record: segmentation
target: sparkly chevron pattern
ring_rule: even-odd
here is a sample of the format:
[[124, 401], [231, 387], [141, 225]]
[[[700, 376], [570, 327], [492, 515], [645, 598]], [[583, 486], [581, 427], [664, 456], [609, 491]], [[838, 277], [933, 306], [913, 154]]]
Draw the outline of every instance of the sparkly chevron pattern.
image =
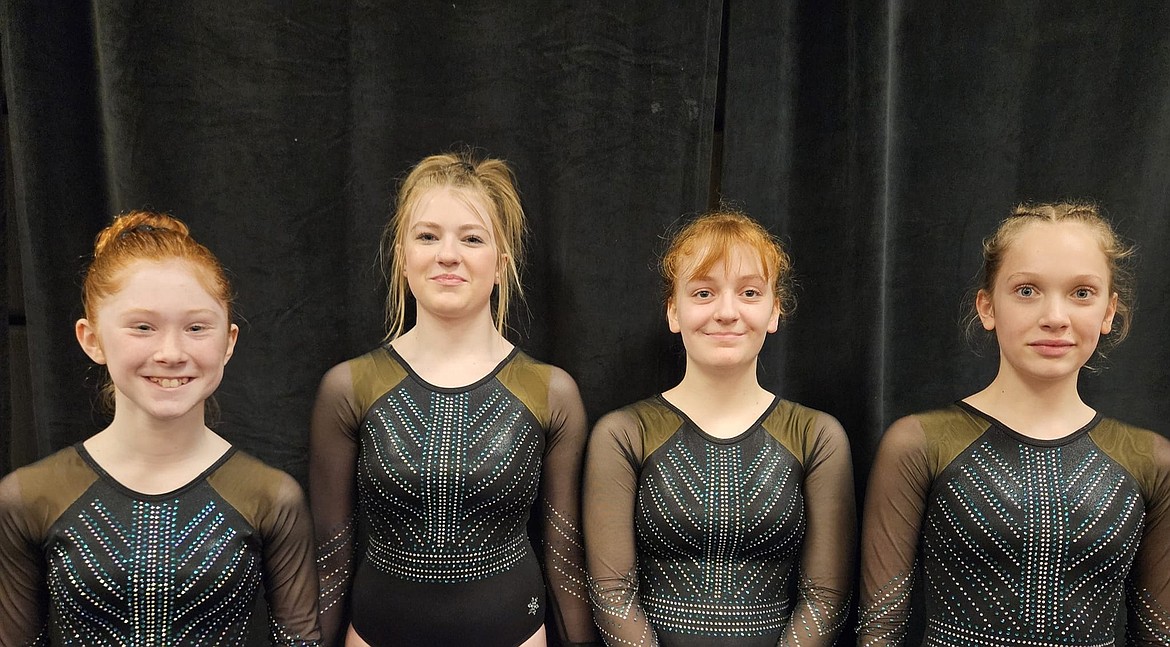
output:
[[384, 396], [370, 409], [362, 430], [358, 472], [359, 501], [370, 528], [367, 557], [378, 570], [416, 582], [457, 582], [481, 579], [507, 571], [532, 550], [525, 531], [529, 513], [537, 495], [544, 441], [543, 433], [522, 403], [494, 380], [469, 391], [454, 393], [426, 390], [410, 379]]
[[103, 504], [101, 496], [91, 499], [64, 523], [48, 553], [47, 578], [50, 594], [54, 642], [89, 646], [122, 645], [130, 647], [165, 645], [243, 645], [256, 591], [261, 579], [260, 555], [233, 526], [221, 504], [209, 496], [196, 505], [183, 505], [183, 500], [135, 501], [121, 514]]
[[1063, 446], [1026, 445], [993, 430], [955, 461], [937, 486], [924, 525], [923, 554], [929, 622], [925, 645], [944, 647], [963, 645], [1113, 645], [1113, 622], [1140, 539], [1144, 520], [1144, 505], [1135, 484], [1118, 465], [1099, 452], [1086, 434]]
[[805, 527], [800, 467], [795, 458], [762, 430], [733, 444], [713, 444], [684, 429], [677, 433], [653, 455], [644, 467], [637, 497], [636, 516], [640, 596], [643, 609], [658, 632], [718, 636], [756, 636], [781, 633], [791, 611], [787, 591], [792, 565], [798, 554]]

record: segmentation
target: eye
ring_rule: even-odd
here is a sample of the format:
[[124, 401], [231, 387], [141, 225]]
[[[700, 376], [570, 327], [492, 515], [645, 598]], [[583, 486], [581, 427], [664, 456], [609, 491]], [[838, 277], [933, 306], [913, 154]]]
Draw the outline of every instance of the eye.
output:
[[482, 236], [476, 235], [470, 235], [465, 237], [464, 241], [469, 244], [474, 245], [481, 245], [487, 243]]
[[1034, 286], [1028, 285], [1023, 285], [1015, 288], [1015, 293], [1021, 297], [1026, 298], [1030, 298], [1036, 295], [1037, 290]]
[[207, 330], [207, 326], [203, 324], [192, 324], [188, 329], [189, 331], [197, 333]]
[[144, 323], [139, 323], [132, 326], [132, 329], [139, 332], [149, 332], [151, 329], [151, 325]]
[[713, 292], [711, 290], [704, 288], [697, 290], [693, 293], [693, 296], [699, 299], [703, 300], [711, 298], [713, 296]]
[[1081, 287], [1074, 290], [1073, 295], [1075, 299], [1081, 300], [1085, 300], [1091, 298], [1095, 293], [1091, 288], [1085, 287]]
[[416, 240], [426, 242], [432, 242], [438, 240], [437, 236], [431, 232], [424, 231], [418, 233], [415, 238]]
[[763, 296], [763, 292], [761, 290], [754, 288], [748, 288], [743, 291], [744, 296], [750, 299], [755, 299], [759, 298]]

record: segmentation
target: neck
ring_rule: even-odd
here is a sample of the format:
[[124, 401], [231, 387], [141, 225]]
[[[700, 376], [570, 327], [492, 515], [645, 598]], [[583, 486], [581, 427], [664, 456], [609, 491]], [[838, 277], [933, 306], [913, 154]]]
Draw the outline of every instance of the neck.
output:
[[161, 421], [137, 411], [133, 411], [131, 407], [117, 406], [113, 422], [99, 435], [106, 441], [102, 445], [128, 459], [153, 463], [165, 463], [187, 460], [216, 436], [206, 427], [202, 407], [198, 407], [187, 415], [177, 419]]
[[403, 357], [424, 358], [453, 358], [483, 355], [496, 357], [511, 351], [511, 345], [496, 329], [488, 308], [475, 317], [452, 319], [439, 318], [420, 310], [417, 314], [416, 325], [393, 342], [394, 347]]
[[770, 399], [773, 395], [759, 385], [756, 370], [756, 361], [752, 361], [750, 365], [721, 369], [712, 369], [695, 365], [688, 356], [686, 369], [682, 381], [675, 387], [663, 394], [673, 403], [689, 413], [693, 410], [697, 410], [739, 412], [750, 407], [765, 398]]
[[983, 390], [965, 399], [969, 404], [990, 415], [1022, 434], [1040, 438], [1057, 438], [1072, 432], [1086, 424], [1096, 412], [1080, 398], [1076, 373], [1060, 379], [1050, 381], [1025, 379], [1002, 364], [995, 379]]

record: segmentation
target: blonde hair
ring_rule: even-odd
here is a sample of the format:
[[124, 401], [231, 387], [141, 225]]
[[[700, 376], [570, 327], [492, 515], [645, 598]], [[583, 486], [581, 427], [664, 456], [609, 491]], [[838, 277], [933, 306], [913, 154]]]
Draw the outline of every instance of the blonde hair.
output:
[[498, 284], [494, 317], [497, 330], [504, 335], [508, 309], [513, 297], [522, 298], [520, 271], [522, 263], [525, 220], [513, 171], [504, 161], [490, 158], [479, 159], [470, 152], [436, 154], [425, 158], [412, 168], [400, 185], [394, 213], [384, 228], [380, 248], [381, 264], [388, 283], [386, 302], [386, 341], [393, 340], [404, 332], [409, 289], [400, 255], [394, 252], [402, 248], [410, 220], [425, 195], [433, 189], [452, 189], [466, 198], [479, 198], [487, 209], [493, 236], [502, 258], [502, 277]]
[[[137, 261], [163, 261], [175, 259], [189, 263], [204, 289], [223, 306], [229, 322], [233, 315], [233, 293], [224, 267], [209, 249], [192, 238], [186, 224], [169, 214], [140, 210], [116, 216], [111, 224], [102, 230], [95, 238], [93, 258], [85, 273], [82, 289], [82, 300], [86, 318], [95, 323], [101, 302], [121, 289], [124, 270]], [[98, 394], [105, 409], [113, 412], [114, 384], [107, 378]], [[208, 405], [213, 411], [216, 405], [209, 398]]]
[[[1023, 229], [1032, 223], [1053, 223], [1074, 222], [1084, 224], [1097, 238], [1110, 270], [1110, 295], [1118, 294], [1113, 328], [1118, 332], [1108, 340], [1112, 344], [1119, 343], [1128, 335], [1133, 314], [1135, 294], [1133, 273], [1129, 267], [1136, 248], [1121, 240], [1109, 222], [1101, 214], [1097, 205], [1092, 203], [1064, 202], [1059, 203], [1020, 204], [1000, 224], [994, 233], [983, 241], [983, 262], [977, 289], [992, 295], [996, 277], [1002, 265], [1004, 255]], [[978, 313], [974, 312], [973, 323], [978, 321]]]
[[672, 236], [660, 263], [660, 270], [664, 283], [665, 301], [670, 304], [678, 284], [695, 276], [706, 274], [717, 262], [727, 262], [729, 253], [737, 247], [745, 248], [757, 256], [761, 264], [765, 277], [771, 286], [781, 319], [786, 319], [796, 307], [791, 286], [791, 261], [779, 241], [757, 222], [742, 212], [724, 208], [702, 214], [684, 226]]

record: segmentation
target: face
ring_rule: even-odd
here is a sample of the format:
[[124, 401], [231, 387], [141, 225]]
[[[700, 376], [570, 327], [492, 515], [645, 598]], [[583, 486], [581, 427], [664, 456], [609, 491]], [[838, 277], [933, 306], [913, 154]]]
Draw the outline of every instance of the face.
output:
[[93, 361], [107, 366], [115, 389], [115, 417], [143, 415], [158, 422], [187, 418], [202, 422], [204, 402], [217, 388], [222, 378], [224, 367], [232, 355], [238, 332], [237, 326], [229, 323], [224, 305], [206, 290], [190, 264], [179, 260], [135, 262], [122, 271], [120, 289], [99, 302], [94, 320], [82, 319], [75, 324], [78, 342]]
[[762, 265], [756, 255], [742, 249], [732, 249], [725, 259], [716, 262], [704, 276], [692, 276], [676, 283], [674, 292], [667, 306], [667, 319], [672, 332], [681, 333], [689, 364], [713, 368], [729, 368], [754, 363], [762, 347], [766, 334], [777, 331], [780, 309], [769, 280], [764, 275]]
[[1074, 222], [1034, 223], [1026, 226], [1007, 247], [991, 293], [981, 290], [977, 297], [977, 307], [984, 329], [995, 331], [1001, 355], [1001, 371], [1011, 370], [1025, 379], [1043, 381], [1076, 378], [1080, 369], [1093, 354], [1101, 335], [1110, 332], [1118, 295], [1109, 291], [1111, 278], [1107, 259], [1098, 240], [1085, 224]]
[[490, 318], [490, 301], [492, 290], [498, 282], [502, 256], [499, 252], [490, 223], [487, 209], [479, 199], [447, 188], [438, 188], [429, 191], [421, 197], [405, 235], [401, 250], [404, 260], [403, 267], [411, 292], [415, 296], [420, 313], [443, 319], [461, 319], [486, 314]]

